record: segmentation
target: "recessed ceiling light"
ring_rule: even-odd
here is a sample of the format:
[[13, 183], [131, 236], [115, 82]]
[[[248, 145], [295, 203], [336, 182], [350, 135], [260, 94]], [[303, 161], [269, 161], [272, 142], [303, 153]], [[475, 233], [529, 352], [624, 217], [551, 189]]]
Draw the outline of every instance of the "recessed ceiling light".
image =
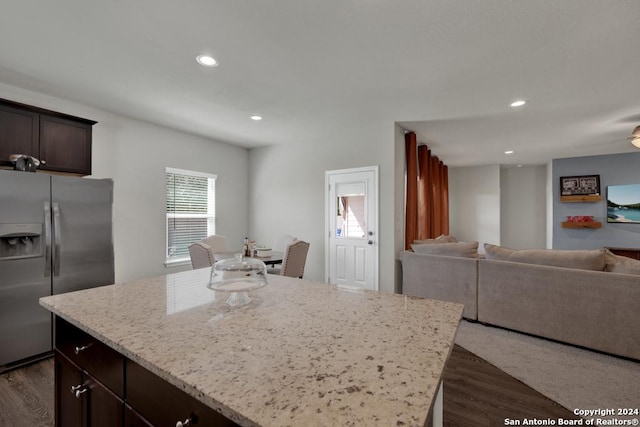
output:
[[262, 116], [258, 115], [252, 115], [250, 118], [255, 121], [258, 121], [262, 120]]
[[518, 164], [517, 167], [520, 168], [524, 166], [522, 164]]
[[512, 107], [518, 107], [522, 106], [526, 104], [526, 101], [522, 100], [518, 100], [513, 102], [509, 105]]
[[506, 151], [503, 153], [509, 155], [514, 153], [514, 151], [512, 150], [507, 150], [509, 151]]
[[220, 64], [219, 63], [216, 59], [211, 56], [207, 55], [197, 55], [196, 59], [198, 63], [204, 66], [211, 67], [216, 67]]

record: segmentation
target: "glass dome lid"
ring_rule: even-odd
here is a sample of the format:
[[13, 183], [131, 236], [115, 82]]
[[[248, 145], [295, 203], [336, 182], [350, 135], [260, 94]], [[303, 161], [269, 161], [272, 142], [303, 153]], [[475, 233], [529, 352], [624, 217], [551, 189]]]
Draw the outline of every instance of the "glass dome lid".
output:
[[239, 253], [236, 257], [218, 261], [213, 265], [209, 282], [206, 286], [211, 290], [227, 292], [246, 292], [262, 288], [268, 284], [267, 277], [267, 269], [265, 264], [260, 260], [253, 258], [243, 258]]

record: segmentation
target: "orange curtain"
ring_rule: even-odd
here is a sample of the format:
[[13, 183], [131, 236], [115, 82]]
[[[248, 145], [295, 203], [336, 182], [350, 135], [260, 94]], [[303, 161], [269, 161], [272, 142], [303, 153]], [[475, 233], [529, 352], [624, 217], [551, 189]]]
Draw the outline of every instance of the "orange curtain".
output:
[[407, 175], [406, 192], [405, 248], [409, 250], [414, 240], [434, 238], [440, 235], [449, 233], [448, 196], [448, 168], [436, 156], [432, 156], [431, 152], [426, 145], [418, 146], [415, 133], [409, 132], [405, 134], [406, 166]]

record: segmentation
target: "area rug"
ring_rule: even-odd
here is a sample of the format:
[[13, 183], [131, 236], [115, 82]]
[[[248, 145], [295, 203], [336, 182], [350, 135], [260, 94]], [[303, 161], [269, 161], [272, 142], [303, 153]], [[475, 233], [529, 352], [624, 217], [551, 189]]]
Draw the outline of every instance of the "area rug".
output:
[[[640, 408], [640, 363], [562, 344], [490, 326], [462, 321], [456, 337], [456, 343], [573, 412], [576, 409], [613, 409], [617, 412], [617, 408]], [[629, 417], [615, 416], [612, 418], [629, 419]], [[599, 418], [611, 418], [607, 415]]]

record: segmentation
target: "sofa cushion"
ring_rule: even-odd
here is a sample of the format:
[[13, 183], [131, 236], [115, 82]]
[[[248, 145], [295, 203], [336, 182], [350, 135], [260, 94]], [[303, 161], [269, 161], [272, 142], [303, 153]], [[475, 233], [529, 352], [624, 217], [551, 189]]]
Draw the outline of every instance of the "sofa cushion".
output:
[[484, 245], [486, 259], [491, 259], [557, 267], [597, 271], [604, 271], [605, 267], [605, 262], [604, 249], [592, 250], [569, 250], [535, 249], [517, 250], [486, 243]]
[[414, 240], [413, 244], [423, 244], [444, 243], [453, 243], [457, 242], [456, 238], [452, 236], [443, 234], [434, 239], [430, 239]]
[[459, 257], [474, 258], [478, 258], [478, 241], [473, 242], [465, 242], [443, 243], [413, 244], [412, 249], [417, 253], [436, 255]]
[[640, 275], [640, 261], [627, 257], [614, 254], [614, 253], [607, 249], [605, 251], [606, 271], [609, 272], [627, 274], [636, 274]]

